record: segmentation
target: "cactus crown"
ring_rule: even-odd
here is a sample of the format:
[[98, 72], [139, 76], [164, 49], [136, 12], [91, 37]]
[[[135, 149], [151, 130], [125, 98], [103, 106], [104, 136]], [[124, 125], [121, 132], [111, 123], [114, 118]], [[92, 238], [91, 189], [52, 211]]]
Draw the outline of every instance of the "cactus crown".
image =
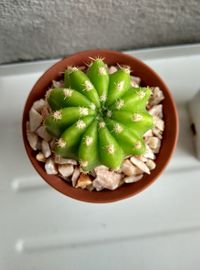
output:
[[81, 166], [84, 171], [91, 171], [97, 164], [103, 164], [111, 169], [115, 169], [119, 168], [125, 155], [139, 155], [145, 152], [145, 145], [143, 139], [143, 134], [152, 127], [153, 123], [152, 117], [146, 110], [146, 106], [151, 93], [150, 88], [135, 88], [131, 87], [130, 67], [119, 66], [118, 70], [112, 74], [108, 74], [108, 68], [102, 58], [92, 59], [86, 74], [77, 67], [69, 67], [64, 73], [64, 80], [65, 88], [55, 88], [48, 92], [47, 99], [53, 112], [45, 120], [45, 124], [47, 131], [58, 139], [55, 149], [55, 153], [64, 157], [73, 158], [79, 161]]

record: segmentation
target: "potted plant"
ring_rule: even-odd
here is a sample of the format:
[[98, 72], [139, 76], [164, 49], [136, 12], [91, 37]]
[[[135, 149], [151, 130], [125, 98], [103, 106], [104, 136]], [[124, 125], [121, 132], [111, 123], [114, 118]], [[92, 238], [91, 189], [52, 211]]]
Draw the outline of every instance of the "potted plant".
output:
[[46, 182], [64, 194], [79, 200], [91, 202], [111, 202], [131, 196], [141, 191], [154, 181], [164, 169], [171, 156], [176, 144], [178, 131], [177, 113], [173, 99], [167, 87], [157, 74], [144, 63], [133, 57], [119, 52], [106, 50], [91, 50], [78, 53], [61, 60], [44, 73], [32, 89], [26, 102], [23, 117], [23, 135], [26, 151], [33, 165]]

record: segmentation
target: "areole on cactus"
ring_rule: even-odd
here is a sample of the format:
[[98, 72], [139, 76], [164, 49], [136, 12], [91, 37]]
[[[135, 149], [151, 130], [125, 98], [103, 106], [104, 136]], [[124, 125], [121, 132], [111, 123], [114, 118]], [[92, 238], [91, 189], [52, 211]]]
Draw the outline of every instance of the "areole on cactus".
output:
[[119, 69], [113, 74], [109, 74], [107, 66], [102, 59], [98, 58], [92, 61], [86, 73], [82, 71], [77, 67], [68, 67], [64, 74], [64, 88], [54, 88], [47, 92], [47, 100], [53, 112], [45, 119], [45, 124], [47, 131], [58, 139], [55, 149], [55, 153], [63, 157], [69, 158], [73, 158], [79, 161], [81, 166], [84, 171], [90, 171], [97, 165], [102, 164], [112, 169], [118, 169], [126, 155], [139, 155], [145, 152], [145, 144], [143, 138], [144, 133], [153, 127], [153, 118], [146, 110], [146, 106], [148, 102], [151, 92], [150, 88], [135, 88], [131, 87], [131, 82], [130, 69], [119, 65]]

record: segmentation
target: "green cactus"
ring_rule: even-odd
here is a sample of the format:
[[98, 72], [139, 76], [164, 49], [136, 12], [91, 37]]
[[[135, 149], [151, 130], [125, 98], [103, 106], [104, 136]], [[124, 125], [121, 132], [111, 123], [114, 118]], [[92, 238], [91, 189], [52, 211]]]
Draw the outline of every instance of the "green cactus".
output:
[[143, 139], [144, 133], [153, 127], [153, 121], [152, 117], [146, 110], [146, 106], [148, 102], [151, 92], [150, 88], [135, 88], [131, 87], [130, 69], [126, 67], [121, 67], [113, 74], [109, 75], [107, 66], [102, 59], [98, 58], [92, 61], [86, 73], [75, 67], [69, 67], [64, 74], [64, 78], [65, 88], [55, 88], [50, 90], [47, 94], [47, 100], [53, 112], [44, 121], [47, 131], [58, 139], [55, 149], [55, 153], [64, 157], [74, 158], [80, 162], [81, 166], [84, 171], [91, 171], [97, 164], [103, 164], [112, 169], [116, 169], [120, 167], [125, 156], [130, 155], [139, 155], [145, 152], [145, 145]]

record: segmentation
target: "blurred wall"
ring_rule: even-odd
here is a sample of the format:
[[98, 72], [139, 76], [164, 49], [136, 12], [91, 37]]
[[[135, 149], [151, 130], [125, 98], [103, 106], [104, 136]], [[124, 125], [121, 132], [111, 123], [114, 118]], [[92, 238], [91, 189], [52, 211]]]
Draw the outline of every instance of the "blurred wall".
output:
[[188, 43], [200, 42], [200, 1], [196, 0], [92, 0], [12, 0], [0, 0], [0, 63], [5, 63], [43, 59], [60, 57], [77, 51], [92, 48], [128, 49]]

